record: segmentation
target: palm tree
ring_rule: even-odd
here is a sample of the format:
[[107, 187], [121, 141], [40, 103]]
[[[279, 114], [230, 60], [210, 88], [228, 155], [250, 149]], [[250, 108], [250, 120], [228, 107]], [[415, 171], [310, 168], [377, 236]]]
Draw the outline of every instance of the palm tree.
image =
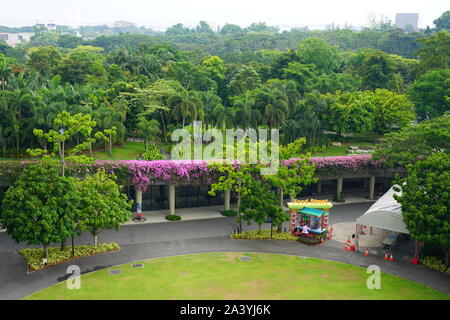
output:
[[236, 123], [244, 129], [253, 128], [257, 128], [259, 124], [262, 119], [262, 116], [260, 111], [254, 108], [254, 99], [251, 95], [247, 93], [239, 98], [234, 102], [233, 107], [235, 114]]
[[145, 150], [148, 151], [149, 142], [156, 139], [161, 132], [160, 127], [160, 125], [158, 121], [154, 119], [150, 120], [148, 120], [144, 118], [140, 118], [138, 125], [138, 133], [141, 138], [144, 139], [145, 143]]
[[232, 108], [228, 107], [224, 107], [224, 106], [220, 104], [215, 107], [213, 111], [214, 123], [215, 125], [223, 131], [227, 128], [228, 128], [232, 127], [234, 122], [235, 116], [235, 110]]
[[200, 113], [201, 113], [202, 103], [195, 91], [188, 91], [184, 89], [182, 91], [174, 95], [168, 97], [167, 103], [172, 109], [172, 115], [174, 119], [178, 121], [182, 118], [182, 125], [184, 129], [185, 123], [186, 118], [189, 118], [193, 121], [195, 121]]
[[289, 115], [289, 108], [287, 98], [279, 89], [267, 87], [263, 87], [257, 94], [255, 100], [255, 105], [263, 114], [263, 121], [272, 129], [274, 126], [277, 127], [281, 125], [283, 121], [287, 119]]
[[202, 100], [203, 110], [205, 115], [204, 120], [205, 118], [205, 123], [206, 129], [208, 129], [211, 122], [212, 122], [213, 118], [213, 111], [217, 105], [222, 105], [222, 101], [220, 97], [213, 91], [209, 90], [211, 91], [201, 92], [200, 95], [200, 99]]
[[0, 93], [1, 105], [2, 111], [6, 119], [9, 124], [9, 132], [14, 135], [16, 142], [16, 148], [17, 154], [19, 153], [21, 134], [21, 130], [23, 125], [27, 118], [31, 118], [33, 116], [32, 112], [34, 107], [35, 102], [30, 90], [26, 88], [21, 89], [16, 89], [12, 91], [3, 91]]

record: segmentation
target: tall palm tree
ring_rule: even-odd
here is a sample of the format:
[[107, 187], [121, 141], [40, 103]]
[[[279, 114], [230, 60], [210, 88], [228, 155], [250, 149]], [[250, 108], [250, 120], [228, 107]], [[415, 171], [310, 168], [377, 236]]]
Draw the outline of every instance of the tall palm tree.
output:
[[263, 115], [263, 120], [270, 128], [277, 127], [281, 125], [283, 121], [287, 119], [289, 115], [289, 108], [287, 98], [279, 89], [269, 87], [265, 86], [259, 90], [255, 98], [255, 105], [260, 111]]
[[203, 109], [205, 117], [204, 117], [206, 129], [208, 129], [213, 117], [213, 110], [214, 110], [216, 106], [222, 105], [222, 101], [220, 97], [213, 91], [209, 90], [211, 91], [201, 92], [200, 94], [200, 98], [202, 102], [203, 106]]
[[141, 138], [144, 139], [145, 145], [145, 150], [148, 151], [149, 142], [157, 139], [159, 134], [161, 133], [159, 121], [155, 120], [156, 119], [148, 120], [144, 118], [140, 118], [139, 122], [138, 123], [138, 133]]
[[235, 117], [235, 111], [233, 108], [229, 107], [224, 107], [224, 106], [220, 104], [215, 107], [213, 111], [214, 123], [215, 125], [223, 131], [227, 128], [231, 128], [233, 125]]
[[167, 100], [167, 104], [172, 108], [172, 115], [174, 119], [178, 121], [182, 118], [182, 125], [184, 129], [185, 123], [186, 118], [190, 118], [191, 121], [195, 121], [201, 112], [202, 107], [202, 103], [195, 91], [188, 91], [184, 89], [181, 91], [174, 95], [169, 96]]
[[260, 111], [254, 108], [255, 99], [248, 93], [241, 96], [233, 103], [233, 107], [235, 114], [236, 124], [237, 124], [244, 129], [253, 128], [257, 128], [259, 124], [262, 119], [262, 116]]

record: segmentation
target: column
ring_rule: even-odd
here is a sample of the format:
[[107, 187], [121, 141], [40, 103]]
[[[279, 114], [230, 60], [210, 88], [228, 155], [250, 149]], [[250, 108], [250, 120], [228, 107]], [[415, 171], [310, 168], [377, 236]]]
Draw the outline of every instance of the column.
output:
[[369, 198], [370, 200], [374, 200], [375, 184], [375, 176], [371, 176], [370, 178], [369, 193]]
[[317, 193], [320, 194], [321, 194], [321, 184], [322, 184], [320, 179], [317, 183]]
[[175, 191], [176, 193], [175, 185], [171, 184], [169, 186], [169, 209], [170, 215], [175, 215]]
[[355, 243], [355, 247], [356, 251], [359, 251], [360, 249], [359, 242], [359, 238], [361, 230], [361, 225], [357, 224], [356, 227]]
[[340, 176], [337, 180], [337, 194], [340, 196], [342, 192], [343, 182], [343, 178], [341, 177]]
[[231, 194], [230, 190], [226, 190], [224, 193], [225, 210], [230, 210], [230, 206]]
[[135, 188], [135, 195], [136, 209], [136, 213], [139, 214], [137, 215], [142, 214], [142, 196], [143, 194], [141, 189], [139, 188]]

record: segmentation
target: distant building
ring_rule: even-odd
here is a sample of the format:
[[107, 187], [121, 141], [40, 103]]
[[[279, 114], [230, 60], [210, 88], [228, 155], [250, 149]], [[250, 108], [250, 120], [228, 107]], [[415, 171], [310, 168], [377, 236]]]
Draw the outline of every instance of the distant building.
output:
[[31, 37], [35, 34], [33, 33], [0, 33], [0, 40], [4, 40], [7, 44], [14, 47], [18, 44], [23, 42], [30, 41]]
[[404, 30], [405, 31], [417, 31], [418, 29], [418, 24], [419, 14], [417, 13], [397, 13], [396, 16], [396, 21], [395, 23], [397, 27]]

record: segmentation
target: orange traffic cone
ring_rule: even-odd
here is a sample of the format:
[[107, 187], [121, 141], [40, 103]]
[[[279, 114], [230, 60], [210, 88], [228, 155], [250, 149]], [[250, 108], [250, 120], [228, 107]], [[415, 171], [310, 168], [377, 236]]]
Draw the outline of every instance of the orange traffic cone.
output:
[[392, 253], [391, 252], [390, 259], [388, 260], [393, 261], [394, 261], [394, 258]]
[[365, 250], [365, 256], [369, 256], [369, 251], [367, 247]]
[[389, 259], [388, 254], [389, 253], [385, 253], [384, 260], [388, 260]]

